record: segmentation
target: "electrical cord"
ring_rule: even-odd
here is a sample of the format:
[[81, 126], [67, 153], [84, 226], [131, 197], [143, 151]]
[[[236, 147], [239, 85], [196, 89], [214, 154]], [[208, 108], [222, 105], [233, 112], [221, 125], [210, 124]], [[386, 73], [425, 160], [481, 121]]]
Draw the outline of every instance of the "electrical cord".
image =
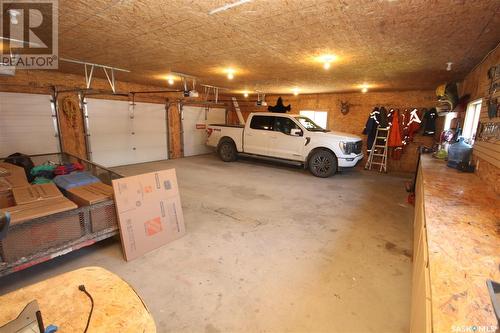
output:
[[91, 302], [91, 308], [88, 317], [85, 329], [84, 328], [84, 333], [86, 333], [88, 329], [93, 311], [94, 305], [94, 301], [91, 295], [86, 290], [84, 285], [81, 285], [77, 288], [81, 291], [86, 294], [89, 298]]

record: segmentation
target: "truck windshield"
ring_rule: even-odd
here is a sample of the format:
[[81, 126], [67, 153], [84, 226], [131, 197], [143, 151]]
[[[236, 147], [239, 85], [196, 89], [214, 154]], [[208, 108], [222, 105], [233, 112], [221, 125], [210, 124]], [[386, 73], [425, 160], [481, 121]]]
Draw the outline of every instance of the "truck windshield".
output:
[[303, 116], [298, 116], [294, 118], [297, 119], [300, 123], [303, 126], [309, 131], [327, 132], [328, 130], [325, 129], [316, 124], [316, 123], [307, 117]]

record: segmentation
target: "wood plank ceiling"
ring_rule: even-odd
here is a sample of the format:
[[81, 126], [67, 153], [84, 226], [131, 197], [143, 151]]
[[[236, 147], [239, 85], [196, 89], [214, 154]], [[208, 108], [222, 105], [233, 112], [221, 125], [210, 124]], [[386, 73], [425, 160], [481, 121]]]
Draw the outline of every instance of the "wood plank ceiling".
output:
[[[367, 83], [375, 90], [432, 89], [446, 81], [462, 79], [500, 40], [500, 0], [465, 1], [401, 0], [348, 0], [332, 1], [310, 0], [255, 0], [213, 15], [207, 13], [233, 0], [135, 0], [59, 0], [60, 56], [129, 69], [131, 73], [119, 73], [118, 78], [128, 81], [167, 86], [164, 77], [171, 71], [187, 73], [199, 77], [201, 82], [241, 90], [259, 90], [270, 93], [288, 93], [296, 86], [303, 92], [325, 92], [358, 90], [361, 83]], [[338, 58], [327, 72], [314, 58], [323, 54], [335, 54]], [[63, 63], [60, 69], [66, 72], [83, 73], [82, 67]], [[222, 70], [229, 67], [236, 69], [235, 78], [229, 82]], [[446, 71], [446, 64], [453, 61], [452, 71]]]

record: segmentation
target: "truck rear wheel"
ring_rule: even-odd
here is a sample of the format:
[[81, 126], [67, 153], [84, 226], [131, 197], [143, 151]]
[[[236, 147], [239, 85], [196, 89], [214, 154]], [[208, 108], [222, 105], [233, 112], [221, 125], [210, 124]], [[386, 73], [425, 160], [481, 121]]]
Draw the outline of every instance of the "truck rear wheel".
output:
[[309, 160], [309, 169], [312, 174], [317, 177], [325, 178], [329, 177], [334, 174], [337, 170], [338, 165], [336, 156], [331, 152], [327, 150], [322, 149], [315, 151], [312, 155]]
[[228, 139], [224, 140], [222, 140], [218, 146], [218, 153], [220, 158], [225, 162], [231, 162], [236, 160], [237, 158], [237, 150], [235, 145], [233, 141]]

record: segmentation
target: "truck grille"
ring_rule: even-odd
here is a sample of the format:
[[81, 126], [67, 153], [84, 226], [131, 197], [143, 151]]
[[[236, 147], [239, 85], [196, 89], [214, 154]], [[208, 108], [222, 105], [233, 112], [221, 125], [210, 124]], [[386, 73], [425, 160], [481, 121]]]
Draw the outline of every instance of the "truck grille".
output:
[[347, 154], [355, 154], [357, 155], [361, 153], [362, 151], [362, 141], [358, 141], [356, 142], [348, 142], [345, 147], [346, 151], [344, 152]]
[[358, 141], [353, 144], [353, 148], [352, 153], [356, 154], [360, 154], [362, 151], [362, 141]]

